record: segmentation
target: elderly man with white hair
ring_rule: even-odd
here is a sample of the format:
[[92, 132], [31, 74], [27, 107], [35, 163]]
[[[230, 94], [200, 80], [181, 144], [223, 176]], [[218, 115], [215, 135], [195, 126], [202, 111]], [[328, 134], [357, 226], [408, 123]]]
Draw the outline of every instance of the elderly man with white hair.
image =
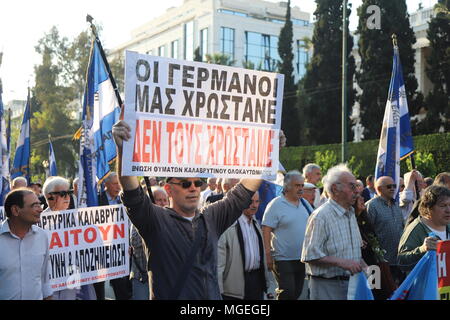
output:
[[[44, 184], [43, 189], [43, 193], [47, 202], [48, 206], [42, 213], [42, 215], [46, 215], [51, 211], [63, 211], [68, 209], [70, 204], [70, 197], [73, 192], [70, 188], [70, 184], [68, 180], [62, 177], [58, 176], [52, 176], [47, 179]], [[56, 300], [76, 300], [77, 295], [80, 291], [77, 289], [67, 289], [54, 292], [53, 299]]]
[[[310, 183], [316, 186], [320, 181], [322, 177], [321, 170], [320, 166], [314, 163], [309, 163], [303, 167], [303, 175], [305, 178], [305, 182]], [[321, 189], [317, 188], [315, 189], [314, 208], [318, 208], [320, 205], [320, 190]]]
[[308, 221], [302, 253], [301, 261], [306, 263], [306, 271], [310, 278], [310, 300], [346, 300], [350, 275], [360, 272], [365, 266], [361, 253], [361, 247], [362, 241], [353, 207], [358, 195], [356, 180], [353, 174], [343, 163], [330, 169], [323, 180], [325, 190], [329, 196], [329, 200], [313, 212]]
[[313, 211], [310, 205], [302, 198], [304, 182], [304, 177], [297, 171], [289, 171], [284, 178], [283, 194], [275, 198], [267, 205], [262, 221], [262, 229], [268, 269], [272, 271], [278, 284], [277, 295], [277, 300], [294, 300], [298, 299], [302, 291], [305, 275], [305, 266], [300, 260], [303, 240], [309, 213]]

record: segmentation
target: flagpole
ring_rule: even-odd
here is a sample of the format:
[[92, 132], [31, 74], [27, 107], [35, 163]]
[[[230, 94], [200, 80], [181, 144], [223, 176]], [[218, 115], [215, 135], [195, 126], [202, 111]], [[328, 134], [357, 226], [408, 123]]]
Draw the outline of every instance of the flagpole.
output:
[[[391, 37], [392, 37], [392, 41], [394, 49], [396, 49], [398, 52], [398, 48], [397, 37], [395, 33], [393, 33]], [[416, 166], [414, 155], [414, 152], [409, 155], [409, 156], [411, 163], [412, 169], [415, 170], [417, 169]], [[416, 195], [416, 199], [417, 201], [420, 197], [420, 193], [418, 189], [418, 183], [416, 179], [415, 184]]]
[[342, 131], [341, 135], [342, 139], [341, 144], [342, 162], [345, 162], [347, 157], [346, 153], [347, 131], [347, 90], [346, 86], [347, 70], [347, 25], [346, 21], [347, 15], [346, 11], [347, 7], [347, 0], [343, 0], [343, 20], [342, 51], [342, 98], [341, 96], [342, 102]]

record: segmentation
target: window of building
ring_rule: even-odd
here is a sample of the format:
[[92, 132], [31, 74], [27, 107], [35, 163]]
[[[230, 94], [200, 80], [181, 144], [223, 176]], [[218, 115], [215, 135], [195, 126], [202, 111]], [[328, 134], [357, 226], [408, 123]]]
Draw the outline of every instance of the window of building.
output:
[[178, 59], [179, 59], [179, 41], [177, 40], [175, 40], [171, 42], [171, 58]]
[[190, 21], [184, 25], [184, 59], [192, 61], [193, 60], [194, 50], [194, 21]]
[[309, 21], [304, 20], [300, 19], [297, 19], [293, 18], [292, 21], [294, 25], [307, 26], [309, 26]]
[[245, 13], [240, 12], [226, 9], [218, 9], [217, 11], [220, 13], [222, 13], [234, 15], [245, 17], [249, 16]]
[[165, 48], [164, 44], [162, 47], [161, 45], [158, 49], [158, 55], [162, 57], [165, 57], [166, 55]]
[[247, 31], [245, 34], [246, 35], [245, 56], [246, 61], [252, 63], [255, 69], [260, 69], [268, 71], [276, 71], [278, 62], [280, 60], [278, 52], [278, 37], [276, 36]]
[[306, 72], [306, 67], [309, 61], [309, 55], [307, 49], [306, 47], [305, 49], [305, 42], [302, 40], [297, 40], [297, 61], [296, 65], [297, 71], [299, 78], [303, 78]]
[[207, 28], [200, 30], [200, 53], [202, 57], [202, 61], [206, 61], [206, 57], [205, 56], [208, 52], [208, 28]]
[[221, 27], [220, 34], [220, 52], [229, 56], [230, 56], [231, 60], [234, 60], [234, 50], [235, 34], [235, 30], [231, 28], [223, 27]]

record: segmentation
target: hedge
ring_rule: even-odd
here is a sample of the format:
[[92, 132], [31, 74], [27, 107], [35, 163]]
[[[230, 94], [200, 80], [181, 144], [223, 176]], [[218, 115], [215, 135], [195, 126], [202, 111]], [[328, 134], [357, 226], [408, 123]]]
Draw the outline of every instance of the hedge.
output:
[[[436, 173], [450, 171], [450, 133], [441, 133], [439, 134], [432, 134], [428, 135], [414, 136], [414, 144], [416, 152], [427, 153], [432, 153], [436, 168]], [[319, 152], [323, 153], [328, 150], [335, 152], [339, 160], [341, 157], [341, 144], [330, 144], [326, 145], [303, 146], [295, 147], [285, 147], [280, 150], [280, 161], [287, 170], [300, 170], [308, 163], [315, 161], [315, 153]], [[357, 161], [361, 160], [363, 165], [360, 171], [360, 178], [374, 173], [379, 140], [368, 140], [357, 143], [352, 142], [347, 144], [348, 160], [354, 155]], [[402, 162], [402, 175], [406, 170], [405, 159]]]

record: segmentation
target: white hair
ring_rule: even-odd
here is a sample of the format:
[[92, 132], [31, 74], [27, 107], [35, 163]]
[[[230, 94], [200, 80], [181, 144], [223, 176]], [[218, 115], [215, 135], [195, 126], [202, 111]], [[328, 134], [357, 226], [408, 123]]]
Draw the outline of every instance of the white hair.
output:
[[24, 182], [27, 187], [28, 183], [28, 182], [26, 178], [24, 177], [17, 177], [13, 179], [11, 184], [13, 189], [17, 184], [19, 182]]
[[289, 186], [293, 178], [297, 177], [301, 179], [301, 180], [305, 180], [302, 174], [297, 170], [291, 170], [293, 171], [289, 171], [284, 177], [283, 188], [283, 193], [288, 190], [288, 186]]
[[108, 175], [106, 179], [105, 177], [104, 183], [106, 183], [110, 181], [113, 177], [117, 176], [117, 173], [112, 171], [111, 171], [109, 175]]
[[72, 185], [74, 185], [72, 186], [78, 185], [79, 178], [77, 176], [73, 181]]
[[154, 193], [158, 191], [163, 192], [163, 193], [167, 198], [168, 196], [168, 195], [165, 189], [161, 187], [157, 186], [152, 186], [151, 189], [152, 193]]
[[321, 170], [321, 167], [318, 165], [314, 163], [310, 163], [306, 165], [305, 165], [303, 169], [303, 175], [305, 176], [310, 173], [315, 169], [317, 169]]
[[49, 193], [54, 191], [56, 187], [61, 186], [66, 187], [64, 188], [70, 189], [70, 184], [68, 180], [62, 177], [58, 176], [52, 176], [54, 177], [49, 177], [45, 182], [43, 188], [43, 192], [46, 197]]
[[341, 163], [329, 169], [327, 173], [322, 180], [323, 186], [324, 186], [324, 190], [330, 195], [333, 193], [331, 187], [336, 184], [340, 182], [342, 175], [347, 174], [352, 174], [351, 170], [350, 170], [346, 164], [342, 163]]
[[210, 184], [213, 179], [215, 180], [215, 183], [217, 183], [217, 178], [213, 177], [211, 177], [207, 179], [207, 184]]

